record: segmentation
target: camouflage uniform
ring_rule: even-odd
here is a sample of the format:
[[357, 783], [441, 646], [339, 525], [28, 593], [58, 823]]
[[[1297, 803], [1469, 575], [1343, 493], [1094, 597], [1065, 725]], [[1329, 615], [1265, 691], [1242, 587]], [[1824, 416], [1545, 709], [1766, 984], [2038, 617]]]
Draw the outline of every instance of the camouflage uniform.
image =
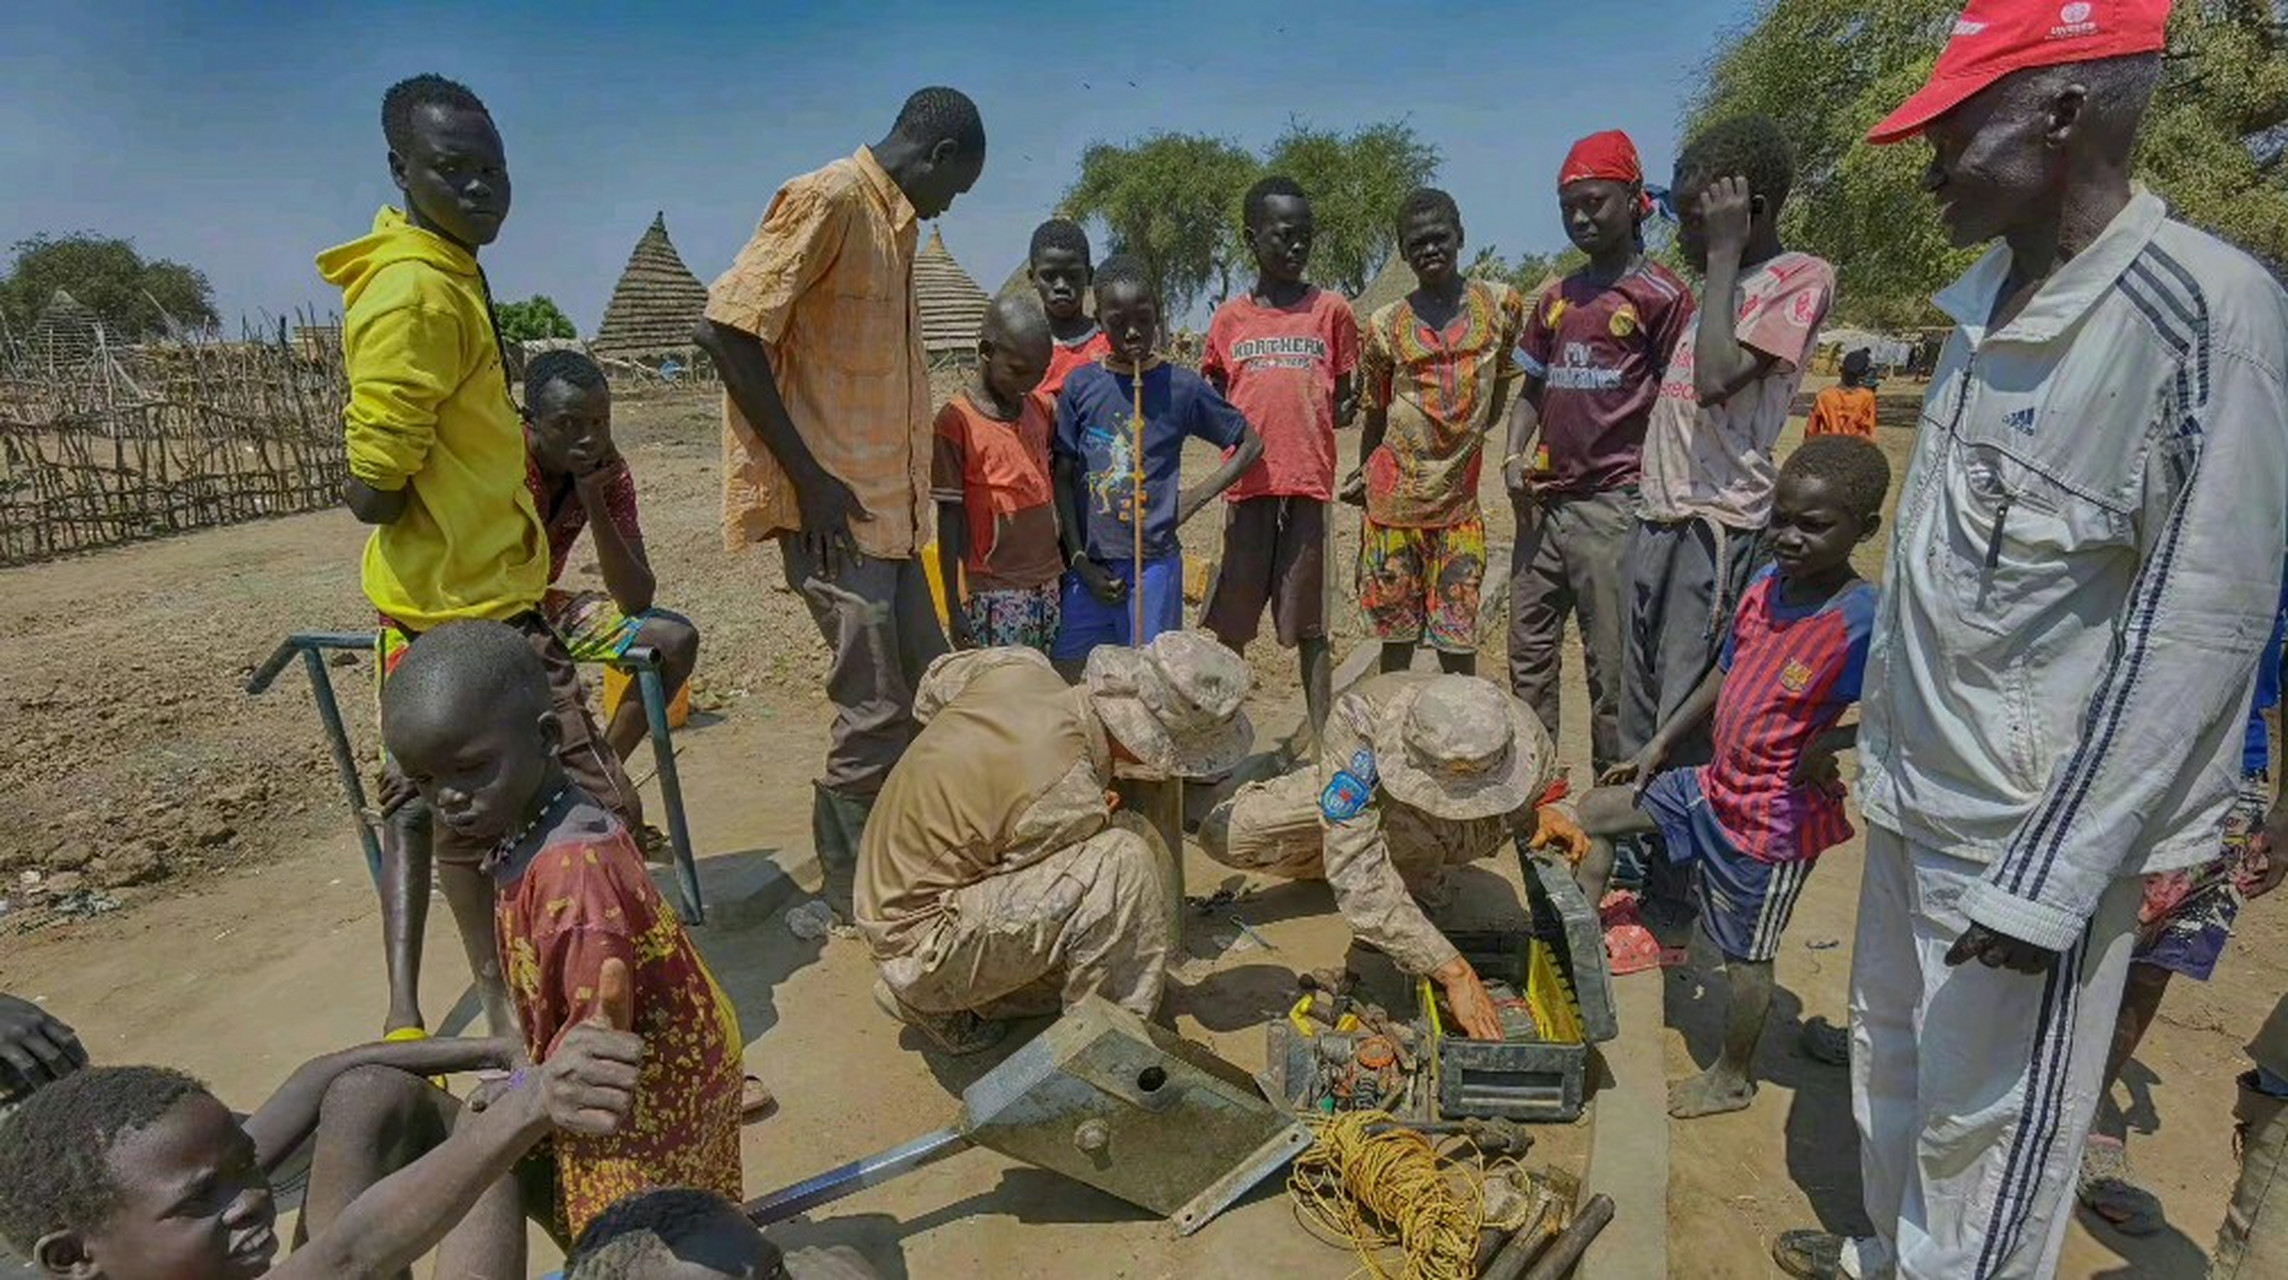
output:
[[[1133, 752], [1178, 773], [1198, 759], [1203, 742], [1228, 753], [1236, 708], [1246, 691], [1246, 667], [1235, 656], [1194, 634], [1169, 633], [1141, 652], [1123, 651], [1092, 664], [1089, 688], [1071, 688], [1035, 650], [993, 649], [950, 655], [935, 662], [916, 693], [916, 712], [926, 724], [888, 779], [867, 824], [860, 863], [856, 918], [899, 1005], [924, 1015], [971, 1013], [996, 1018], [1052, 1013], [1093, 992], [1148, 1018], [1155, 1012], [1166, 979], [1171, 855], [1157, 834], [1137, 815], [1114, 811], [1108, 792], [1114, 764], [1106, 725], [1129, 724]], [[1189, 709], [1197, 724], [1186, 724], [1178, 710], [1162, 713], [1177, 724], [1134, 724], [1146, 702]], [[1118, 679], [1098, 679], [1100, 664], [1119, 667]]]
[[[1459, 954], [1424, 912], [1425, 901], [1434, 901], [1446, 869], [1488, 857], [1507, 844], [1511, 814], [1529, 806], [1549, 781], [1551, 753], [1545, 732], [1528, 734], [1521, 750], [1533, 781], [1508, 811], [1484, 817], [1446, 817], [1391, 796], [1382, 776], [1389, 766], [1393, 703], [1410, 690], [1417, 694], [1444, 677], [1402, 671], [1373, 677], [1338, 699], [1330, 713], [1318, 764], [1268, 781], [1248, 784], [1209, 813], [1198, 832], [1203, 848], [1213, 859], [1235, 868], [1295, 879], [1326, 878], [1357, 938], [1382, 950], [1410, 974], [1429, 974]], [[1449, 725], [1458, 740], [1493, 740], [1504, 732], [1498, 713], [1479, 722]], [[1512, 701], [1513, 716], [1531, 717]]]

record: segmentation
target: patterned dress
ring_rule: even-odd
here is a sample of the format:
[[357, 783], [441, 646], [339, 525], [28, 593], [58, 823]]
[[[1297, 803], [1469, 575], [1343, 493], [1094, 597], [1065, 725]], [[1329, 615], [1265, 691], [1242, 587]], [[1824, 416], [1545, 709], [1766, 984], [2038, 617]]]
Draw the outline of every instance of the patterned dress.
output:
[[634, 1107], [621, 1133], [600, 1137], [560, 1134], [552, 1139], [558, 1174], [560, 1224], [574, 1236], [618, 1197], [654, 1186], [688, 1186], [742, 1199], [739, 1142], [743, 1042], [734, 1010], [644, 871], [639, 851], [617, 820], [582, 798], [521, 870], [503, 868], [496, 898], [496, 924], [503, 969], [533, 1061], [544, 1062], [567, 1030], [594, 1014], [602, 962], [615, 956], [630, 965], [634, 994], [634, 1029], [646, 1042]]

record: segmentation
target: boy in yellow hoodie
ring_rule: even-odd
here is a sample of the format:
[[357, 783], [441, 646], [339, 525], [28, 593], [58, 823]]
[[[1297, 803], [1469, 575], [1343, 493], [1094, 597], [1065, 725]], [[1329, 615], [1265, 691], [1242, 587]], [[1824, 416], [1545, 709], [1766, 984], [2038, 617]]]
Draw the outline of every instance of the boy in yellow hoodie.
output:
[[[405, 197], [405, 211], [383, 207], [369, 235], [320, 254], [319, 273], [344, 293], [343, 342], [351, 395], [345, 411], [348, 473], [344, 497], [357, 518], [375, 526], [361, 564], [364, 592], [381, 615], [380, 656], [384, 680], [412, 638], [447, 622], [466, 619], [501, 620], [526, 636], [549, 671], [565, 772], [636, 831], [642, 824], [635, 790], [587, 711], [573, 658], [536, 611], [548, 579], [549, 549], [526, 482], [526, 441], [503, 364], [500, 336], [477, 251], [495, 239], [511, 206], [503, 144], [484, 105], [465, 85], [423, 74], [390, 87], [381, 109], [392, 178]], [[491, 886], [477, 868], [489, 849], [448, 824], [437, 825], [418, 798], [400, 807], [385, 841], [384, 926], [392, 989], [386, 1032], [419, 1035], [418, 973], [433, 853], [496, 1034], [515, 1026], [494, 953]], [[383, 782], [384, 805], [413, 791], [393, 766]]]

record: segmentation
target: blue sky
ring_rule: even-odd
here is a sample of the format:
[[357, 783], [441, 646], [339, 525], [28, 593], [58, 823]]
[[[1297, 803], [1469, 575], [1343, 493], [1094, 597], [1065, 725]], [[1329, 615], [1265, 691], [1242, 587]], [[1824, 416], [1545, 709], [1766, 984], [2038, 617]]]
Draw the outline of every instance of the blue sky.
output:
[[378, 121], [378, 96], [393, 79], [431, 69], [465, 81], [487, 100], [505, 137], [516, 187], [513, 215], [485, 262], [501, 298], [550, 293], [590, 335], [628, 252], [657, 209], [694, 273], [711, 280], [742, 243], [779, 182], [878, 138], [908, 91], [930, 82], [958, 85], [980, 102], [990, 136], [983, 181], [938, 224], [954, 254], [989, 291], [1020, 261], [1029, 233], [1071, 181], [1084, 146], [1164, 129], [1213, 132], [1259, 148], [1295, 118], [1338, 130], [1401, 115], [1446, 155], [1438, 181], [1459, 199], [1473, 243], [1539, 251], [1561, 246], [1553, 172], [1572, 139], [1599, 128], [1628, 128], [1655, 175], [1669, 170], [1681, 106], [1716, 31], [1745, 13], [1741, 0], [1640, 0], [1637, 4], [1455, 3], [1436, 9], [1342, 3], [1262, 8], [1228, 3], [1132, 5], [1097, 13], [1070, 3], [812, 5], [269, 4], [92, 4], [66, 18], [55, 5], [10, 5], [0, 32], [0, 245], [40, 231], [97, 230], [206, 270], [225, 318], [339, 305], [314, 276], [313, 254], [359, 233], [391, 197]]

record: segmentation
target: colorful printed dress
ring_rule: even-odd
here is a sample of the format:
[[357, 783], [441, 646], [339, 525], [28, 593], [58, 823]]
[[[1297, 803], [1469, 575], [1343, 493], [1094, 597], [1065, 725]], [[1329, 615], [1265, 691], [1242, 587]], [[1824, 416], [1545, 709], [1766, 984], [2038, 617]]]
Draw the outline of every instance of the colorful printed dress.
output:
[[602, 962], [615, 957], [629, 963], [634, 991], [634, 1029], [646, 1043], [633, 1111], [620, 1133], [601, 1137], [560, 1134], [551, 1139], [557, 1164], [561, 1225], [574, 1235], [620, 1196], [652, 1187], [694, 1187], [742, 1199], [739, 1141], [743, 1042], [734, 1010], [644, 870], [640, 852], [618, 821], [583, 797], [523, 868], [497, 872], [496, 923], [502, 966], [532, 1060], [543, 1063], [568, 1030], [594, 1014]]

